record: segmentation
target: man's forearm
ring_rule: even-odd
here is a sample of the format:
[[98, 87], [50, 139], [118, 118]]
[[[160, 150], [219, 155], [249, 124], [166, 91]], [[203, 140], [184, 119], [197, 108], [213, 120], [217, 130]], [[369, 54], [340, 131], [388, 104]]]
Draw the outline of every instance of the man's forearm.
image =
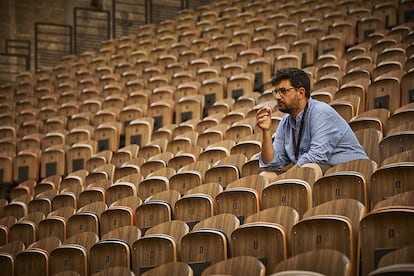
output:
[[268, 163], [273, 160], [274, 155], [274, 151], [273, 146], [271, 134], [270, 130], [263, 130], [263, 136], [261, 153], [262, 155], [262, 160], [264, 163]]

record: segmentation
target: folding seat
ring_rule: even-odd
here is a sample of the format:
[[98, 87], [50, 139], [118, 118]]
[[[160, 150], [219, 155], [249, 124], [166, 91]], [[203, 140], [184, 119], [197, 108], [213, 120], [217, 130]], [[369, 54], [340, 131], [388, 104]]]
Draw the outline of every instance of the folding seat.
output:
[[250, 256], [240, 256], [236, 257], [233, 257], [226, 260], [221, 261], [211, 265], [204, 270], [201, 275], [214, 275], [222, 273], [225, 274], [231, 273], [233, 275], [255, 275], [259, 276], [261, 275], [265, 275], [266, 267], [261, 261], [254, 257]]
[[[177, 127], [173, 129], [172, 135], [172, 139], [168, 142], [167, 146], [166, 151], [170, 151], [174, 153], [177, 153], [186, 149], [190, 149], [192, 145], [194, 145], [197, 143], [198, 133], [195, 129], [196, 125], [199, 120], [197, 119], [190, 119], [180, 123]], [[176, 146], [174, 142], [178, 142]]]
[[359, 262], [359, 245], [358, 234], [360, 225], [360, 221], [366, 214], [366, 209], [364, 204], [357, 200], [350, 198], [344, 198], [340, 199], [335, 199], [318, 205], [306, 211], [303, 217], [304, 219], [309, 218], [321, 216], [331, 215], [336, 216], [342, 216], [346, 218], [350, 221], [352, 227], [353, 235], [353, 246], [354, 250], [353, 254], [356, 259], [353, 259], [347, 254], [353, 264], [354, 268], [358, 272]]
[[400, 193], [412, 190], [411, 186], [410, 177], [412, 177], [412, 171], [413, 162], [400, 162], [402, 163], [397, 163], [385, 165], [381, 167], [374, 171], [371, 177], [371, 203], [370, 205], [372, 209], [376, 204], [382, 200], [397, 194]]
[[70, 192], [62, 192], [53, 197], [52, 202], [52, 210], [56, 210], [60, 208], [67, 207], [71, 207], [75, 209], [76, 211], [77, 207], [77, 199], [74, 193]]
[[162, 276], [166, 276], [171, 274], [172, 273], [179, 275], [188, 276], [193, 275], [193, 271], [190, 266], [186, 263], [177, 261], [178, 262], [172, 262], [163, 264], [149, 270], [141, 274], [144, 276], [157, 276], [155, 275]]
[[375, 5], [372, 11], [372, 15], [375, 16], [379, 17], [384, 19], [384, 27], [388, 29], [391, 29], [391, 27], [396, 26], [398, 22], [397, 23], [398, 18], [397, 15], [398, 7], [393, 4], [393, 3], [389, 2], [387, 3], [380, 3]]
[[192, 119], [196, 119], [201, 120], [203, 116], [204, 102], [204, 97], [200, 95], [193, 95], [191, 96], [183, 97], [179, 99], [178, 98], [178, 102], [175, 105], [175, 122], [177, 123], [181, 123], [188, 120]]
[[75, 214], [75, 209], [72, 207], [63, 207], [49, 213], [47, 217], [38, 223], [38, 228], [37, 233], [39, 239], [45, 238], [49, 236], [53, 236], [57, 237], [61, 240], [66, 240], [67, 224], [68, 220], [71, 216]]
[[127, 196], [112, 203], [110, 206], [124, 206], [129, 207], [133, 210], [136, 210], [141, 204], [142, 206], [143, 201], [140, 197], [136, 196]]
[[37, 240], [37, 230], [36, 225], [34, 222], [30, 221], [24, 221], [24, 220], [15, 223], [9, 227], [9, 243], [15, 241], [20, 241], [24, 243], [25, 247], [29, 246], [31, 244]]
[[237, 216], [241, 223], [243, 223], [245, 218], [246, 217], [260, 211], [261, 209], [260, 201], [262, 192], [267, 182], [261, 175], [251, 175], [250, 176], [246, 176], [227, 184], [226, 189], [215, 196], [216, 210], [217, 214], [226, 213], [231, 213]]
[[105, 198], [105, 202], [106, 202], [108, 206], [117, 201], [123, 198], [130, 196], [137, 196], [137, 190], [136, 186], [132, 183], [118, 181], [120, 182], [116, 182], [110, 186], [106, 189]]
[[300, 67], [303, 68], [310, 66], [313, 66], [316, 62], [316, 41], [312, 39], [301, 39], [303, 40], [298, 40], [292, 43], [290, 47], [290, 52], [293, 53], [300, 53], [301, 55], [301, 59], [300, 57], [301, 62]]
[[243, 154], [234, 154], [223, 158], [213, 166], [205, 172], [205, 182], [216, 182], [226, 188], [227, 184], [240, 178], [241, 169], [244, 163], [246, 163], [247, 159]]
[[183, 221], [178, 220], [171, 221], [159, 224], [151, 228], [146, 232], [145, 236], [136, 241], [132, 246], [133, 269], [136, 274], [141, 274], [157, 266], [168, 263], [179, 261], [180, 245], [182, 237], [190, 231], [188, 227]]
[[197, 223], [202, 220], [215, 215], [215, 205], [213, 199], [215, 197], [209, 194], [202, 193], [188, 192], [193, 191], [198, 187], [203, 186], [200, 185], [186, 191], [188, 194], [183, 196], [175, 203], [174, 210], [174, 215], [175, 219], [181, 220], [186, 222], [191, 228]]
[[411, 124], [411, 120], [414, 113], [412, 108], [413, 104], [409, 104], [403, 105], [403, 106], [399, 108], [388, 118], [387, 119], [385, 132], [386, 134], [390, 134], [394, 132], [405, 130], [412, 130]]
[[171, 221], [172, 217], [172, 208], [168, 202], [161, 200], [156, 200], [150, 199], [152, 200], [147, 201], [136, 209], [136, 213], [137, 221], [136, 226], [140, 229], [143, 234], [150, 228], [154, 226], [163, 222]]
[[[238, 143], [243, 139], [253, 134], [255, 125], [255, 118], [246, 118], [239, 121], [235, 122], [226, 130], [224, 135], [224, 139], [235, 141], [237, 143]], [[229, 118], [227, 115], [226, 120]]]
[[112, 230], [108, 232], [102, 236], [101, 240], [110, 239], [116, 239], [121, 240], [127, 242], [130, 247], [132, 249], [134, 242], [141, 238], [141, 232], [137, 226], [133, 225], [125, 225], [127, 226], [122, 226]]
[[97, 234], [95, 235], [99, 235], [100, 224], [99, 223], [99, 215], [93, 212], [84, 211], [80, 211], [68, 218], [67, 227], [66, 225], [67, 238], [70, 238], [74, 236], [83, 232], [91, 232]]
[[97, 202], [92, 202], [83, 206], [78, 209], [78, 212], [91, 212], [97, 214], [97, 215], [99, 218], [103, 211], [104, 211], [108, 208], [104, 201], [95, 201]]
[[43, 137], [41, 139], [41, 149], [44, 150], [50, 147], [63, 144], [66, 144], [66, 137], [68, 133], [66, 130], [60, 129], [62, 130], [53, 130], [47, 131]]
[[382, 18], [370, 15], [371, 16], [362, 17], [358, 23], [357, 33], [358, 41], [356, 42], [362, 42], [368, 39], [370, 35], [377, 31], [383, 30], [385, 26], [384, 25], [384, 21]]
[[112, 185], [114, 177], [115, 169], [115, 165], [111, 164], [105, 164], [96, 168], [85, 177], [85, 186], [101, 187], [106, 189], [108, 186]]
[[301, 275], [335, 275], [348, 276], [352, 275], [350, 260], [343, 254], [335, 250], [329, 249], [318, 249], [302, 253], [295, 256], [290, 257], [286, 260], [282, 261], [273, 268], [270, 268], [270, 272], [275, 274], [271, 275], [284, 275], [282, 273], [288, 271], [297, 271], [301, 273]]
[[92, 123], [91, 123], [95, 128], [102, 124], [106, 123], [110, 123], [118, 121], [118, 118], [120, 110], [119, 110], [115, 108], [106, 108], [108, 109], [103, 109], [96, 112], [92, 120]]
[[37, 180], [39, 177], [40, 158], [41, 154], [40, 150], [33, 149], [29, 151], [21, 151], [14, 157], [13, 162], [13, 182], [19, 183], [29, 179]]
[[49, 275], [49, 255], [47, 251], [43, 249], [35, 248], [28, 248], [16, 255], [15, 260], [14, 270], [16, 275], [34, 274], [39, 275]]
[[90, 172], [92, 173], [94, 170], [107, 164], [110, 164], [111, 162], [112, 157], [113, 153], [111, 150], [106, 149], [98, 152], [94, 154], [91, 158], [86, 161], [86, 169]]
[[[255, 107], [259, 100], [259, 96], [263, 95], [256, 91], [253, 92], [253, 93], [242, 96], [237, 99], [233, 105], [233, 110], [235, 110], [243, 108], [248, 107], [253, 109]], [[248, 113], [251, 112], [250, 110]]]
[[42, 154], [40, 158], [40, 177], [43, 178], [53, 175], [60, 175], [62, 176], [66, 174], [66, 152], [69, 148], [69, 146], [64, 144], [56, 145], [43, 150]]
[[381, 160], [383, 160], [388, 157], [392, 155], [412, 149], [413, 149], [413, 145], [412, 140], [413, 131], [409, 130], [405, 131], [399, 131], [393, 132], [386, 136], [381, 140], [379, 144], [380, 150], [380, 154]]
[[96, 152], [96, 141], [84, 141], [82, 142], [73, 144], [69, 150], [67, 151], [66, 156], [67, 172], [69, 173], [86, 168], [86, 161], [91, 158], [94, 153]]
[[398, 249], [393, 250], [390, 252], [382, 256], [378, 264], [378, 269], [389, 267], [396, 265], [412, 263], [412, 259], [413, 245], [408, 245], [402, 247]]
[[127, 162], [119, 167], [115, 168], [114, 180], [116, 181], [124, 177], [127, 177], [132, 178], [134, 183], [139, 183], [143, 177], [140, 172], [140, 166], [145, 163], [145, 159], [141, 157], [137, 157]]
[[363, 147], [369, 158], [376, 162], [378, 164], [382, 163], [381, 162], [380, 149], [380, 143], [383, 139], [383, 135], [382, 132], [374, 128], [368, 128], [364, 129], [361, 129], [354, 131], [355, 134], [360, 143]]
[[290, 206], [296, 209], [302, 218], [303, 213], [312, 206], [312, 191], [310, 183], [304, 180], [300, 179], [290, 178], [285, 179], [280, 179], [273, 182], [262, 190], [262, 208], [264, 209], [276, 206], [281, 206], [285, 205]]
[[190, 145], [182, 150], [177, 152], [174, 157], [169, 160], [167, 166], [177, 171], [186, 165], [196, 162], [200, 153], [202, 152], [202, 148], [200, 146], [196, 145]]
[[3, 216], [13, 216], [18, 219], [22, 218], [26, 216], [28, 212], [27, 211], [27, 207], [25, 203], [23, 202], [16, 201], [12, 201], [3, 207]]
[[208, 108], [207, 113], [208, 116], [213, 115], [219, 113], [228, 114], [226, 113], [230, 112], [235, 101], [233, 98], [224, 98], [223, 100], [217, 101], [211, 106]]
[[374, 270], [378, 268], [378, 264], [380, 263], [381, 257], [390, 252], [413, 243], [410, 231], [412, 224], [413, 210], [406, 208], [385, 208], [372, 211], [360, 221], [361, 256], [362, 275], [367, 275]]
[[165, 100], [163, 101], [158, 101], [150, 104], [148, 111], [148, 115], [154, 119], [154, 124], [153, 131], [157, 130], [162, 127], [172, 123], [173, 121], [174, 102], [172, 101]]
[[12, 157], [7, 155], [1, 154], [0, 157], [0, 183], [4, 185], [13, 183], [13, 159]]
[[399, 79], [397, 80], [401, 80], [401, 78], [405, 72], [403, 70], [403, 65], [405, 64], [398, 61], [390, 60], [385, 60], [387, 61], [380, 62], [376, 67], [371, 70], [371, 75], [374, 82], [381, 79], [393, 77]]
[[352, 198], [357, 200], [361, 202], [366, 206], [370, 205], [369, 204], [368, 192], [369, 182], [367, 183], [365, 176], [361, 173], [353, 171], [339, 171], [327, 174], [318, 179], [314, 184], [312, 188], [313, 206], [316, 206], [325, 202], [336, 199], [343, 198]]
[[81, 232], [83, 233], [74, 236], [65, 240], [63, 245], [58, 246], [50, 252], [50, 274], [64, 273], [67, 271], [74, 271], [81, 275], [85, 276], [88, 275], [88, 256], [90, 247], [99, 241], [99, 237], [95, 233], [87, 232]]
[[152, 131], [154, 122], [154, 118], [139, 118], [141, 119], [136, 119], [132, 121], [126, 126], [125, 131], [125, 145], [136, 144], [141, 147], [142, 146], [146, 145], [151, 139]]
[[390, 110], [389, 110], [385, 108], [374, 108], [361, 113], [357, 116], [349, 121], [349, 124], [354, 132], [361, 129], [372, 128], [374, 128], [378, 130], [384, 134], [385, 132], [385, 125], [387, 120], [390, 115]]
[[112, 230], [122, 226], [131, 225], [136, 225], [136, 216], [135, 211], [128, 207], [124, 206], [112, 206], [101, 213], [100, 220], [100, 230], [101, 236], [107, 233]]
[[228, 258], [228, 244], [231, 232], [239, 226], [239, 221], [234, 215], [228, 214], [221, 214], [206, 219], [196, 224], [191, 232], [183, 236], [181, 243], [181, 260], [188, 263], [190, 265], [197, 275], [201, 275], [201, 272], [208, 266]]
[[229, 80], [231, 76], [244, 73], [246, 68], [245, 69], [246, 65], [247, 64], [242, 62], [238, 60], [237, 61], [230, 63], [225, 64], [222, 66], [221, 75], [227, 79], [225, 80]]
[[128, 245], [125, 241], [119, 240], [114, 240], [110, 239], [108, 240], [102, 240], [93, 245], [90, 249], [89, 268], [89, 273], [92, 274], [100, 271], [106, 269], [119, 266], [131, 269], [131, 254], [130, 249]]
[[289, 54], [291, 53], [286, 53], [288, 54], [284, 54], [277, 56], [278, 57], [274, 60], [273, 71], [275, 72], [279, 69], [287, 67], [293, 67], [300, 68], [301, 64], [301, 61], [299, 56], [295, 53]]
[[[237, 109], [233, 109], [230, 111], [225, 113], [227, 114], [221, 119], [221, 123], [226, 124], [230, 126], [232, 126], [234, 123], [242, 120], [245, 119], [248, 113], [251, 109], [250, 107], [242, 107]], [[235, 105], [235, 101], [232, 105], [234, 106]]]
[[151, 157], [144, 163], [140, 166], [140, 171], [143, 177], [145, 177], [152, 172], [153, 172], [161, 168], [163, 168], [167, 167], [168, 161], [174, 156], [173, 153], [169, 152], [162, 152], [162, 153], [155, 155]]
[[414, 70], [407, 70], [408, 72], [404, 74], [401, 78], [401, 84], [400, 82], [401, 90], [401, 106], [407, 105], [409, 103], [413, 102], [414, 94], [413, 89], [412, 91], [413, 80], [412, 82], [413, 78]]
[[204, 150], [199, 156], [199, 160], [204, 161], [206, 161], [212, 166], [222, 159], [230, 155], [230, 151], [231, 149], [235, 144], [235, 142], [231, 140], [224, 139], [207, 146]]
[[413, 198], [414, 192], [412, 191], [408, 191], [406, 192], [401, 192], [380, 201], [373, 207], [373, 210], [380, 209], [388, 208], [392, 208], [398, 206], [412, 206], [413, 204], [414, 196]]

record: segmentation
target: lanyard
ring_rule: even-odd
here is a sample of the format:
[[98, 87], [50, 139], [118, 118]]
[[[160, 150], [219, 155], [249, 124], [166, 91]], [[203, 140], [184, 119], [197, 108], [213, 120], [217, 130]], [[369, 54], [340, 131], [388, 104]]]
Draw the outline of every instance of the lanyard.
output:
[[299, 150], [300, 145], [302, 137], [304, 125], [305, 120], [305, 116], [307, 112], [308, 106], [308, 104], [307, 103], [304, 109], [301, 121], [299, 130], [298, 143], [296, 143], [295, 130], [293, 129], [292, 141], [293, 143], [295, 157], [296, 161], [298, 160]]

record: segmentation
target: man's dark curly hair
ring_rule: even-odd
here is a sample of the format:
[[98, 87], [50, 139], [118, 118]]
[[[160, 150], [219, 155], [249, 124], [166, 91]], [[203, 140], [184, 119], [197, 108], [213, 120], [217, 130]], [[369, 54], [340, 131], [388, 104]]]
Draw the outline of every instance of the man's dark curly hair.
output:
[[308, 99], [310, 96], [310, 80], [307, 74], [307, 73], [300, 69], [296, 68], [290, 68], [292, 67], [288, 68], [285, 68], [277, 70], [277, 71], [273, 76], [271, 80], [272, 85], [274, 86], [278, 84], [283, 80], [290, 80], [291, 85], [296, 88], [304, 87], [305, 91], [305, 95]]

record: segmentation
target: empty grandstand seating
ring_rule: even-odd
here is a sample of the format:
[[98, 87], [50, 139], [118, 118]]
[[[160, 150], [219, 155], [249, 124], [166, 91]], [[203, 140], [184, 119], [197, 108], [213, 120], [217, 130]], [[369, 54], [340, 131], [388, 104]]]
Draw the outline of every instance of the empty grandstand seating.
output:
[[[270, 1], [214, 1], [192, 9], [179, 10], [172, 19], [137, 27], [137, 33], [103, 41], [98, 49], [62, 57], [57, 66], [19, 73], [14, 84], [0, 86], [0, 264], [3, 273], [10, 275], [34, 274], [43, 275], [211, 275], [215, 274], [260, 275], [384, 275], [385, 271], [399, 271], [402, 260], [412, 264], [413, 224], [413, 104], [414, 6], [412, 0], [378, 1], [337, 0], [329, 2], [316, 0]], [[273, 107], [272, 131], [276, 130], [283, 115], [277, 108], [272, 97], [270, 79], [275, 70], [288, 66], [301, 67], [311, 78], [313, 98], [329, 103], [350, 125], [370, 159], [343, 163], [330, 168], [324, 174], [310, 167], [299, 168], [278, 176], [273, 183], [264, 182], [258, 160], [261, 146], [261, 132], [255, 121], [256, 110], [263, 105]]]

